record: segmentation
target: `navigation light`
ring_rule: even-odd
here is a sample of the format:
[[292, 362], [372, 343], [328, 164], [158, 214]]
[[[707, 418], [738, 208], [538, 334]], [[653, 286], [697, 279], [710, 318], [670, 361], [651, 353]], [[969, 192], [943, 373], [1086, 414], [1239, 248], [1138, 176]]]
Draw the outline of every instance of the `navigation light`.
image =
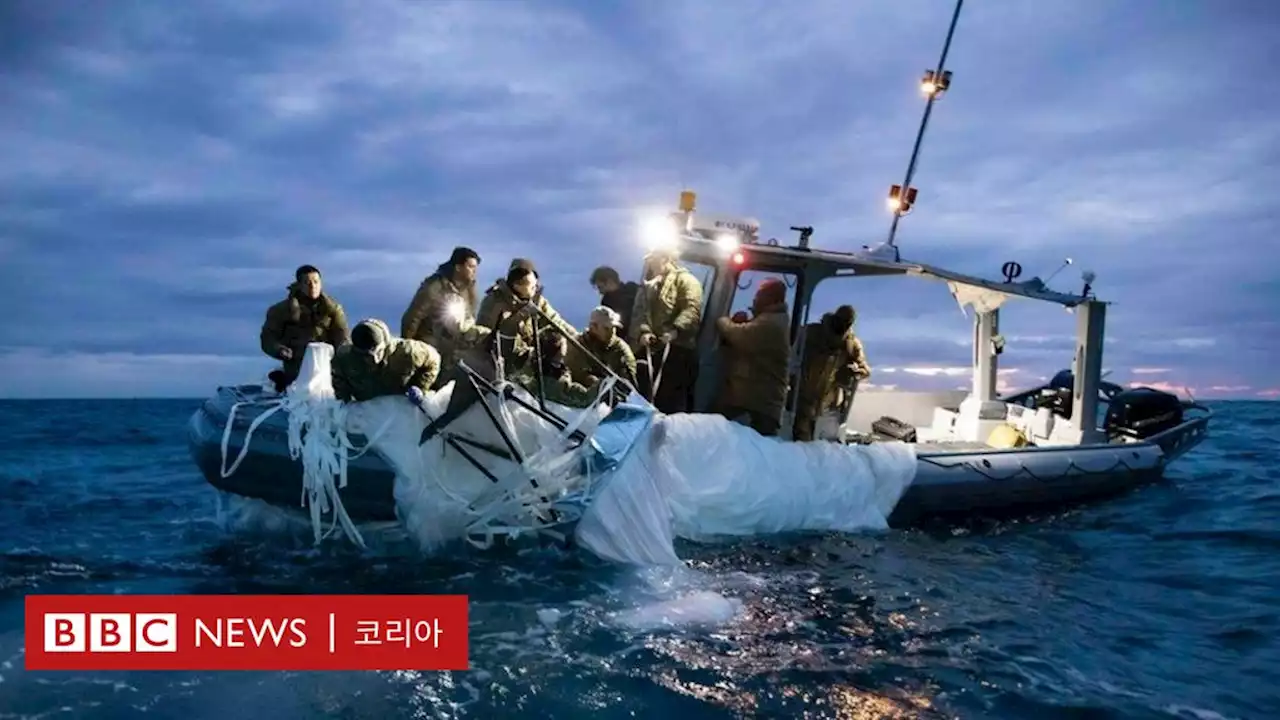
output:
[[927, 70], [923, 75], [920, 88], [923, 94], [927, 97], [931, 97], [936, 95], [940, 95], [949, 89], [952, 73], [951, 71], [943, 71], [940, 75], [934, 70]]
[[740, 252], [734, 252], [731, 258], [732, 264], [739, 266], [743, 265], [745, 262], [745, 254], [739, 251]]
[[911, 212], [917, 196], [917, 189], [913, 187], [908, 187], [904, 195], [902, 186], [896, 184], [891, 186], [887, 200], [887, 205], [890, 211], [900, 215], [905, 215]]

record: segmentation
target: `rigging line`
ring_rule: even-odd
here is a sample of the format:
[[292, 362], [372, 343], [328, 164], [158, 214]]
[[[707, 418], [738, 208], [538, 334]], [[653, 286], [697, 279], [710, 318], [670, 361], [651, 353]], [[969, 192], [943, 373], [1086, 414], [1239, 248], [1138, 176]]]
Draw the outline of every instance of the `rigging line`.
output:
[[[915, 171], [923, 139], [930, 117], [932, 108], [939, 93], [935, 91], [929, 95], [915, 141], [902, 187], [903, 194], [907, 192]], [[941, 78], [945, 68], [945, 63], [963, 4], [963, 0], [957, 0], [935, 73]], [[888, 246], [896, 248], [895, 241], [896, 233], [902, 214], [895, 209], [888, 237]]]

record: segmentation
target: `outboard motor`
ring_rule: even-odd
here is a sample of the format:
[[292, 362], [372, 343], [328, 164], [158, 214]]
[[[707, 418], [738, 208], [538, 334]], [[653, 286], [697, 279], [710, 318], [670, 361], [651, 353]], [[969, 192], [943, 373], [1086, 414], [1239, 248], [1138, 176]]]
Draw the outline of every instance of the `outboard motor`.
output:
[[1103, 425], [1104, 429], [1110, 437], [1126, 437], [1141, 440], [1183, 423], [1184, 405], [1176, 395], [1151, 388], [1140, 387], [1121, 391], [1111, 398]]
[[1057, 373], [1035, 399], [1035, 408], [1047, 408], [1055, 414], [1067, 419], [1071, 419], [1073, 410], [1072, 396], [1074, 385], [1074, 374], [1069, 370], [1062, 370]]
[[[1075, 381], [1074, 374], [1069, 368], [1057, 372], [1035, 400], [1035, 408], [1046, 407], [1056, 414], [1068, 419], [1072, 419], [1074, 385]], [[1099, 391], [1102, 399], [1109, 403], [1114, 402], [1114, 398], [1126, 391], [1122, 386], [1103, 380], [1099, 382]]]

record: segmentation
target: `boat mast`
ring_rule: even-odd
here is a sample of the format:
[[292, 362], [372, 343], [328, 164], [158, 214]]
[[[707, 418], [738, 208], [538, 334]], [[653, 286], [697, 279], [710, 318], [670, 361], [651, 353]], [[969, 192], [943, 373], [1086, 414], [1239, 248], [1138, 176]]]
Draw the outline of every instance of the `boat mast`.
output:
[[957, 0], [938, 64], [936, 69], [926, 71], [921, 81], [921, 90], [928, 97], [922, 119], [915, 141], [903, 184], [891, 186], [888, 202], [893, 218], [889, 232], [887, 244], [897, 251], [895, 243], [896, 232], [900, 219], [911, 211], [917, 192], [911, 185], [923, 139], [935, 100], [949, 88], [952, 73], [945, 69], [945, 64], [964, 0]]

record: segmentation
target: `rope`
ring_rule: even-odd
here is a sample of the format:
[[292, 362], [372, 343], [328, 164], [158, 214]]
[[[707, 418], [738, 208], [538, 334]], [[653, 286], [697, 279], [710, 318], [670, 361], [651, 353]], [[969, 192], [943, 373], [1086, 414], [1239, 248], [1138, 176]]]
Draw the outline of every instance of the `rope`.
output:
[[646, 363], [650, 381], [650, 393], [651, 397], [656, 399], [658, 390], [666, 364], [670, 349], [672, 344], [666, 343], [664, 347], [658, 372], [655, 374], [653, 370], [653, 363], [652, 350], [650, 346], [646, 346]]
[[[245, 401], [231, 405], [222, 439], [222, 477], [232, 475], [248, 455], [254, 433], [273, 413], [287, 411], [290, 457], [303, 463], [302, 507], [308, 507], [315, 542], [317, 546], [340, 529], [358, 547], [367, 549], [364, 539], [342, 504], [338, 490], [347, 486], [349, 462], [369, 451], [389, 430], [395, 416], [388, 417], [363, 447], [355, 447], [348, 434], [349, 406], [333, 398], [312, 398], [292, 387], [284, 398], [265, 401]], [[468, 543], [487, 550], [500, 535], [514, 538], [530, 533], [547, 535], [563, 542], [566, 536], [555, 529], [578, 521], [593, 497], [596, 484], [589, 464], [582, 463], [579, 453], [568, 451], [569, 439], [587, 422], [620, 380], [612, 375], [599, 384], [595, 401], [520, 465], [512, 469], [478, 499], [470, 503], [443, 485], [438, 476], [433, 484], [442, 495], [466, 508], [472, 517], [463, 533]], [[231, 429], [241, 405], [257, 405], [265, 410], [251, 422], [236, 460], [227, 468]], [[510, 436], [516, 437], [514, 417], [504, 394], [498, 394], [498, 416]], [[436, 474], [427, 472], [426, 462], [419, 453], [418, 477], [424, 479]], [[573, 480], [572, 489], [563, 482], [546, 482], [539, 488], [530, 480]], [[321, 517], [332, 512], [330, 527], [324, 530]], [[443, 443], [442, 460], [449, 445]]]
[[[572, 476], [582, 464], [576, 452], [565, 453], [568, 440], [587, 421], [601, 400], [611, 392], [618, 379], [611, 376], [600, 384], [595, 402], [578, 414], [552, 441], [545, 444], [519, 467], [504, 476], [496, 486], [471, 505], [475, 518], [467, 527], [465, 534], [468, 543], [480, 549], [490, 549], [498, 536], [518, 537], [528, 533], [543, 534], [563, 542], [565, 536], [552, 528], [571, 524], [580, 518], [593, 485], [589, 465], [579, 481], [586, 490], [569, 491], [561, 486], [558, 498], [545, 498], [546, 489], [534, 487], [528, 480], [539, 478], [547, 480], [564, 475], [567, 468]], [[503, 419], [510, 417], [505, 398], [499, 395]]]
[[[521, 467], [510, 473], [490, 493], [493, 498], [475, 510], [476, 518], [468, 527], [468, 534], [482, 532], [485, 536], [484, 543], [479, 543], [469, 537], [469, 542], [480, 547], [491, 546], [494, 534], [518, 535], [531, 530], [542, 530], [565, 522], [562, 518], [549, 521], [540, 516], [535, 523], [525, 526], [492, 526], [491, 523], [508, 510], [515, 510], [517, 514], [544, 515], [555, 502], [541, 498], [542, 493], [525, 481], [541, 474], [545, 479], [552, 474], [547, 469], [555, 470], [554, 463], [550, 469], [545, 467], [549, 460], [555, 461], [557, 454], [564, 465], [576, 459], [573, 454], [563, 455], [569, 437], [580, 429], [596, 406], [592, 404], [556, 435], [555, 439], [527, 458]], [[615, 380], [611, 378], [601, 384], [597, 397], [597, 401], [612, 389]]]
[[[346, 431], [347, 410], [344, 404], [333, 398], [312, 399], [294, 386], [283, 398], [266, 401], [249, 401], [234, 403], [229, 410], [221, 443], [221, 476], [226, 478], [233, 474], [248, 455], [254, 433], [271, 416], [283, 410], [289, 414], [288, 433], [290, 459], [303, 461], [303, 480], [300, 505], [309, 509], [315, 545], [319, 544], [341, 527], [345, 535], [364, 550], [368, 548], [342, 503], [338, 489], [347, 487], [349, 462], [367, 454], [389, 429], [393, 418], [389, 417], [361, 448], [356, 448]], [[239, 452], [231, 467], [226, 466], [231, 433], [238, 409], [245, 405], [259, 405], [267, 408], [250, 423]], [[329, 511], [334, 514], [328, 531], [322, 531], [321, 517]]]

